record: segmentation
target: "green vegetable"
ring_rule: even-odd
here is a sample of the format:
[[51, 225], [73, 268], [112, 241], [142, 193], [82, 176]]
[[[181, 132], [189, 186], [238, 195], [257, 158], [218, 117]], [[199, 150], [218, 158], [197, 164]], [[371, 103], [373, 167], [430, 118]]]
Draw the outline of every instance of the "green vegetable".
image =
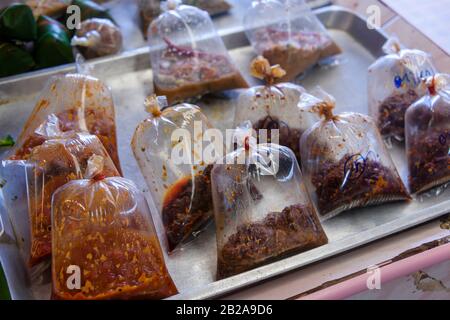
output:
[[3, 270], [1, 264], [0, 265], [0, 300], [11, 300], [11, 298], [9, 290]]
[[52, 18], [45, 16], [40, 16], [38, 20], [38, 40], [35, 45], [35, 57], [38, 67], [39, 68], [43, 68], [55, 66], [74, 62], [74, 59], [72, 49], [68, 32], [62, 24]]
[[72, 5], [76, 5], [80, 7], [81, 15], [81, 20], [83, 21], [90, 18], [103, 18], [108, 19], [114, 22], [114, 20], [109, 13], [108, 9], [107, 9], [100, 5], [92, 1], [88, 0], [73, 0]]
[[26, 5], [22, 4], [13, 4], [9, 6], [0, 10], [0, 37], [7, 39], [13, 40], [30, 41], [35, 40], [37, 36], [37, 31], [36, 22], [32, 12], [31, 8]]
[[4, 139], [0, 139], [0, 147], [6, 147], [13, 146], [15, 143], [14, 139], [9, 135], [5, 138]]
[[31, 54], [22, 48], [7, 42], [0, 42], [0, 77], [4, 77], [13, 75], [25, 72], [30, 70], [36, 65]]

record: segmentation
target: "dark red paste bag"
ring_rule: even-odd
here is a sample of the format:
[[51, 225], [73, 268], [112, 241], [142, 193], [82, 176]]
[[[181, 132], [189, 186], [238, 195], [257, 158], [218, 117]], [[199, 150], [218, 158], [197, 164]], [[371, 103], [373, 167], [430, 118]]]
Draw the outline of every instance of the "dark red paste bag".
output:
[[186, 99], [198, 97], [204, 94], [238, 88], [248, 88], [247, 83], [233, 63], [223, 42], [216, 30], [207, 12], [192, 6], [180, 5], [161, 14], [151, 25], [148, 32], [154, 87], [156, 95], [166, 95], [170, 105], [176, 102], [185, 102]]
[[406, 150], [408, 159], [409, 173], [409, 185], [412, 193], [422, 192], [436, 186], [444, 184], [450, 180], [450, 76], [446, 74], [438, 74], [433, 77], [427, 78], [426, 83], [428, 94], [417, 101], [407, 110], [405, 123], [406, 131]]
[[302, 168], [309, 191], [322, 219], [326, 219], [353, 208], [379, 204], [392, 201], [409, 200], [410, 197], [401, 179], [389, 154], [374, 121], [368, 116], [353, 112], [333, 115], [334, 102], [329, 99], [322, 104], [315, 106], [314, 110], [324, 118], [302, 135], [300, 144]]
[[256, 139], [251, 136], [251, 124], [248, 122], [235, 133], [240, 148], [226, 155], [222, 162], [215, 164], [211, 174], [213, 199], [217, 234], [217, 279], [223, 279], [250, 270], [284, 257], [306, 251], [327, 243], [328, 241], [306, 189], [295, 155], [289, 148], [274, 144], [256, 144]]
[[203, 159], [203, 134], [206, 129], [213, 129], [208, 120], [196, 105], [181, 104], [166, 108], [161, 111], [167, 104], [165, 97], [152, 96], [146, 102], [150, 117], [142, 122], [136, 129], [132, 142], [132, 146], [135, 157], [140, 167], [156, 206], [160, 211], [167, 236], [169, 253], [173, 251], [182, 245], [196, 238], [213, 217], [211, 193], [210, 176], [213, 159]]
[[404, 141], [404, 131], [405, 113], [408, 107], [426, 93], [425, 89], [420, 84], [422, 78], [433, 75], [436, 71], [431, 61], [430, 55], [422, 51], [415, 49], [403, 49], [396, 38], [392, 38], [383, 46], [383, 50], [386, 54], [373, 63], [368, 70], [368, 91], [369, 113], [377, 122], [378, 127], [382, 135], [387, 138], [394, 138], [400, 141]]
[[285, 75], [276, 81], [283, 82], [291, 81], [321, 60], [341, 53], [341, 50], [329, 35], [326, 29], [309, 7], [304, 0], [261, 0], [252, 2], [252, 6], [247, 11], [244, 18], [244, 24], [247, 36], [257, 54], [263, 56], [268, 59], [271, 65], [279, 65], [286, 71]]
[[164, 259], [146, 200], [134, 183], [121, 177], [105, 177], [103, 173], [103, 157], [95, 155], [89, 159], [84, 180], [75, 180], [66, 184], [54, 193], [52, 205], [52, 214], [53, 218], [52, 229], [53, 246], [52, 265], [53, 295], [55, 299], [79, 300], [90, 299], [160, 299], [176, 294], [177, 290], [167, 270]]

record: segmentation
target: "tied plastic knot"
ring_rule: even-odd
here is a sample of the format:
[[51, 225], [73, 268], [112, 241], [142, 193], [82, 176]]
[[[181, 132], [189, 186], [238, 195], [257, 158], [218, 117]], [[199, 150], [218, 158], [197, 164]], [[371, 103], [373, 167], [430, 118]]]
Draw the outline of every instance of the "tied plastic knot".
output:
[[181, 0], [167, 0], [165, 4], [162, 5], [166, 7], [161, 8], [164, 10], [162, 11], [171, 10], [176, 10], [179, 5], [181, 4]]
[[325, 118], [326, 121], [335, 120], [336, 116], [333, 114], [333, 110], [335, 106], [335, 104], [329, 101], [323, 101], [313, 106], [312, 111], [316, 113], [321, 117]]
[[84, 35], [79, 37], [75, 35], [72, 39], [71, 41], [71, 45], [74, 46], [93, 47], [97, 45], [101, 40], [101, 34], [96, 30], [91, 30]]
[[252, 125], [250, 121], [247, 120], [239, 125], [236, 129], [233, 136], [233, 141], [236, 142], [238, 148], [244, 148], [245, 151], [250, 151], [251, 149], [255, 149], [257, 145], [257, 141], [254, 135], [254, 130]]
[[250, 150], [250, 137], [248, 136], [247, 135], [244, 139], [244, 148], [247, 152], [248, 151]]
[[450, 75], [444, 74], [434, 74], [436, 75], [426, 78], [424, 81], [430, 95], [432, 96], [439, 95], [437, 94], [447, 97], [445, 98], [450, 97]]
[[263, 80], [270, 85], [274, 83], [275, 79], [280, 79], [286, 75], [286, 71], [278, 65], [271, 66], [268, 60], [261, 56], [259, 56], [253, 60], [250, 67], [250, 72], [253, 77]]
[[162, 109], [168, 106], [167, 98], [164, 96], [160, 96], [152, 95], [148, 97], [147, 97], [144, 103], [147, 111], [149, 113], [155, 118], [160, 117], [162, 113]]
[[437, 94], [436, 82], [436, 78], [434, 75], [426, 80], [426, 83], [429, 93], [433, 96]]
[[392, 37], [387, 40], [387, 42], [383, 45], [382, 50], [387, 54], [397, 54], [402, 50], [402, 46], [400, 43], [398, 38], [396, 37]]
[[91, 179], [97, 181], [105, 179], [105, 175], [103, 174], [104, 166], [104, 158], [101, 156], [97, 155], [93, 155], [88, 159], [87, 166], [85, 177], [87, 179]]

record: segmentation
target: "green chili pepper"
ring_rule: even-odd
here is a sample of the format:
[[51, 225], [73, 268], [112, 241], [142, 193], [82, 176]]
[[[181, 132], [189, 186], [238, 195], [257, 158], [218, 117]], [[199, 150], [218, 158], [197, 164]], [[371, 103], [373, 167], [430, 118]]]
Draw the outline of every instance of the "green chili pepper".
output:
[[0, 77], [4, 77], [22, 73], [31, 70], [35, 65], [32, 55], [28, 52], [20, 47], [10, 43], [6, 42], [0, 42]]
[[42, 68], [60, 65], [74, 62], [74, 59], [72, 49], [68, 33], [63, 25], [57, 21], [47, 16], [40, 16], [37, 23], [38, 25], [38, 40], [35, 46], [35, 56], [38, 68]]
[[115, 23], [114, 20], [109, 13], [109, 10], [98, 4], [92, 1], [88, 0], [73, 0], [72, 5], [75, 5], [79, 7], [81, 12], [81, 20], [83, 21], [90, 18], [103, 18], [108, 19]]
[[6, 147], [13, 146], [15, 143], [14, 139], [9, 135], [8, 136], [2, 139], [0, 139], [0, 147]]
[[0, 300], [11, 300], [11, 298], [7, 282], [1, 265], [0, 263]]
[[0, 37], [7, 39], [13, 40], [30, 41], [35, 40], [37, 36], [37, 31], [36, 22], [32, 12], [31, 8], [26, 5], [22, 4], [13, 4], [0, 10]]

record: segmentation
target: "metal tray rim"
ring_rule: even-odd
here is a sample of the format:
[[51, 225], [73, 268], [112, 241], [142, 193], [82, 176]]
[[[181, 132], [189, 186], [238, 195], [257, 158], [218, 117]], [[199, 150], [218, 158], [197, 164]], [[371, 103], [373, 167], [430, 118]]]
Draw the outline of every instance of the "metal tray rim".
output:
[[[178, 294], [168, 299], [206, 299], [219, 297], [236, 290], [285, 273], [347, 251], [381, 238], [391, 235], [416, 225], [438, 217], [448, 212], [448, 204], [444, 202], [418, 211], [401, 218], [392, 220], [381, 225], [329, 243], [326, 248], [322, 247], [315, 249], [278, 261], [230, 278], [213, 282], [189, 292]], [[19, 85], [21, 80], [44, 77], [56, 74], [75, 70], [75, 64], [71, 64], [2, 79], [0, 79], [0, 85], [10, 84]], [[95, 59], [87, 62], [91, 65], [98, 66], [135, 57], [147, 57], [150, 50], [147, 46], [125, 52], [119, 55]], [[318, 14], [328, 14], [337, 13], [350, 14], [360, 23], [364, 23], [365, 18], [347, 9], [337, 6], [329, 6], [314, 10]], [[222, 37], [226, 39], [234, 34], [243, 32], [243, 27], [229, 28], [227, 32], [221, 33]], [[385, 40], [387, 37], [383, 30], [377, 30], [378, 35]], [[3, 227], [9, 229], [8, 220]]]

